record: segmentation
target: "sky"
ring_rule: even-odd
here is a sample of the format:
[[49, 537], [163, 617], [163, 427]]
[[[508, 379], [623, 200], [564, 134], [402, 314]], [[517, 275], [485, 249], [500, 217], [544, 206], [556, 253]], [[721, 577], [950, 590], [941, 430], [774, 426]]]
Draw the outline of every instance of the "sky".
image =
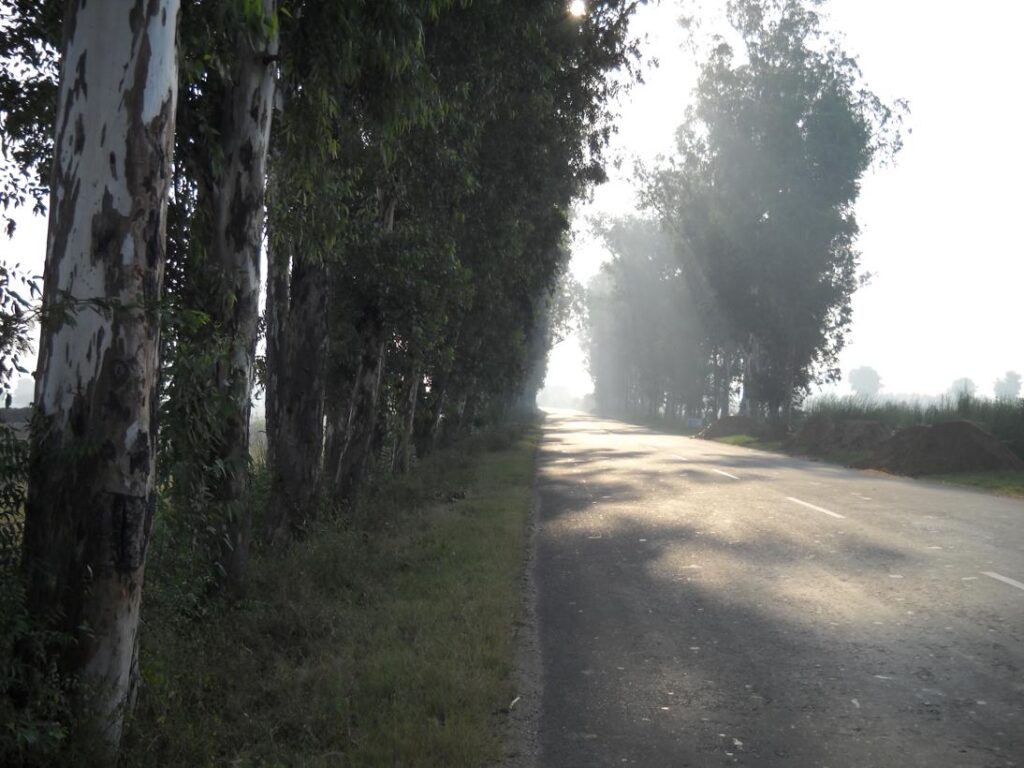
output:
[[[940, 394], [957, 378], [969, 377], [979, 385], [979, 394], [991, 394], [992, 383], [1008, 370], [1024, 371], [1024, 248], [1016, 224], [1024, 212], [1024, 142], [1021, 138], [1019, 31], [1024, 23], [1024, 5], [1003, 0], [977, 0], [969, 5], [949, 0], [832, 0], [824, 5], [825, 28], [841, 33], [847, 52], [857, 56], [867, 84], [884, 99], [904, 98], [910, 102], [909, 133], [893, 167], [874, 168], [864, 180], [857, 210], [862, 271], [873, 274], [869, 285], [854, 294], [852, 331], [839, 361], [843, 372], [868, 364], [880, 373], [886, 393]], [[621, 100], [612, 154], [625, 160], [587, 204], [577, 206], [571, 271], [584, 284], [607, 256], [588, 234], [588, 218], [627, 215], [635, 209], [632, 157], [649, 163], [673, 150], [675, 129], [682, 121], [696, 77], [696, 66], [677, 21], [683, 10], [676, 1], [642, 7], [633, 23], [645, 56], [658, 58], [660, 66]], [[581, 396], [593, 388], [576, 338], [570, 338], [552, 350], [546, 384]], [[713, 12], [723, 4], [707, 0], [702, 5]], [[845, 381], [828, 391], [849, 392]]]

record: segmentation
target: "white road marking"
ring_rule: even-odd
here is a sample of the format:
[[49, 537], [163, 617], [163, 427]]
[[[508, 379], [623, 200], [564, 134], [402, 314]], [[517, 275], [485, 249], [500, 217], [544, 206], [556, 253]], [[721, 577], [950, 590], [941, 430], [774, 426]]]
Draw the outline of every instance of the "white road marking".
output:
[[739, 480], [740, 478], [736, 476], [718, 469], [712, 469], [712, 471], [719, 474], [724, 476], [735, 480]]
[[825, 514], [837, 518], [842, 519], [846, 516], [809, 503], [793, 497], [786, 497], [788, 500], [805, 507]]
[[1019, 589], [1024, 590], [1024, 583], [1008, 577], [999, 574], [994, 572], [986, 571], [981, 574], [1002, 582]]
[[678, 459], [682, 461], [687, 461], [690, 460], [686, 457], [676, 454], [671, 454], [673, 457]]

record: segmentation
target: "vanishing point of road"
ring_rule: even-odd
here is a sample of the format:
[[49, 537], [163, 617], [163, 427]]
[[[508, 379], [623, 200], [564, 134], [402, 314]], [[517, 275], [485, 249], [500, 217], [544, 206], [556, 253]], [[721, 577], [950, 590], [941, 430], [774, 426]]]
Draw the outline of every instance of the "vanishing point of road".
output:
[[535, 568], [543, 681], [539, 763], [547, 768], [728, 766], [851, 767], [1024, 766], [1024, 501], [853, 470], [704, 441], [568, 412], [551, 412], [547, 418], [538, 480], [540, 503]]

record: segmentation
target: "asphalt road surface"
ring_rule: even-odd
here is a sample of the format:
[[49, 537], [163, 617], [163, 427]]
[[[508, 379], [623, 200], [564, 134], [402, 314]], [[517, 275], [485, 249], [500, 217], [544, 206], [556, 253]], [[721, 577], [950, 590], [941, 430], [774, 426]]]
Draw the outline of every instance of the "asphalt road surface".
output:
[[535, 561], [543, 691], [539, 738], [541, 766], [560, 768], [633, 765], [646, 767], [719, 766], [1024, 766], [1024, 501], [857, 471], [653, 431], [571, 412], [550, 412], [540, 458], [540, 506]]

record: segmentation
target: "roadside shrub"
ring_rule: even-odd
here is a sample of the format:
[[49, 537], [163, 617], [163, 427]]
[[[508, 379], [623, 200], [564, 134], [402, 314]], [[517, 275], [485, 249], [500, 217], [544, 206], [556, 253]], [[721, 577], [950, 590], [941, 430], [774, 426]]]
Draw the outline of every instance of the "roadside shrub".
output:
[[48, 651], [71, 641], [68, 637], [34, 621], [27, 611], [24, 586], [20, 571], [20, 557], [24, 517], [24, 506], [28, 460], [28, 446], [8, 425], [0, 424], [0, 725], [0, 764], [13, 767], [53, 764], [64, 743], [71, 716], [70, 701], [71, 682], [59, 673]]

